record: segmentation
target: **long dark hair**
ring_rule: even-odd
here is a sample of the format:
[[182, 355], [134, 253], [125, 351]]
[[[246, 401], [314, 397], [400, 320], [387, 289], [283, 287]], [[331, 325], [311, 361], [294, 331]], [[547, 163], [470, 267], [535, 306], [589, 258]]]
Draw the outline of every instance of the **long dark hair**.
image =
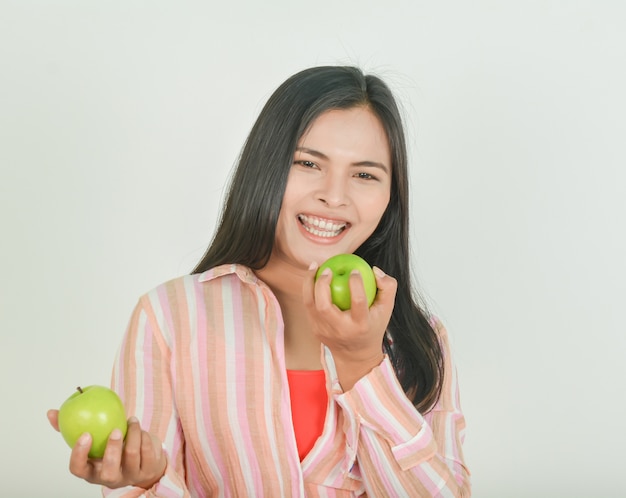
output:
[[224, 208], [214, 237], [207, 251], [192, 273], [198, 273], [219, 265], [237, 263], [256, 269], [263, 268], [269, 260], [275, 239], [275, 231], [288, 176], [298, 141], [316, 118], [325, 111], [366, 106], [378, 116], [386, 132], [392, 156], [392, 177], [390, 201], [376, 230], [355, 252], [371, 264], [379, 267], [397, 279], [398, 287], [394, 309], [382, 347], [390, 358], [403, 388], [418, 409], [423, 412], [433, 407], [440, 395], [443, 379], [443, 358], [438, 338], [426, 315], [416, 301], [409, 272], [409, 206], [407, 152], [402, 121], [396, 102], [388, 86], [378, 76], [366, 75], [356, 67], [325, 66], [307, 69], [292, 76], [275, 91], [262, 110], [246, 141], [230, 184]]

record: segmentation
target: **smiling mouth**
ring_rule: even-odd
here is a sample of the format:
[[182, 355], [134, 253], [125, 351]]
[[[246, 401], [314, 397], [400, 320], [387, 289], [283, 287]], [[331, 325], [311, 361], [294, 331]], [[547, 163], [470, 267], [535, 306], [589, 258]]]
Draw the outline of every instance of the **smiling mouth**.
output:
[[299, 214], [298, 219], [307, 232], [319, 237], [333, 237], [337, 236], [347, 228], [349, 224], [346, 222], [340, 222], [336, 220], [332, 220]]

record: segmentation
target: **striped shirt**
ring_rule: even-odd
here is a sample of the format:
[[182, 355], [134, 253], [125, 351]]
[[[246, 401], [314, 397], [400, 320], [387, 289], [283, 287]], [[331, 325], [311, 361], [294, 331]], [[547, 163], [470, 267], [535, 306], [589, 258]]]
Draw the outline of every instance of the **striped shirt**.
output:
[[136, 415], [144, 429], [161, 438], [169, 461], [163, 478], [150, 490], [128, 487], [115, 490], [102, 489], [105, 497], [351, 497], [364, 496], [373, 497], [470, 496], [470, 483], [462, 452], [465, 423], [460, 407], [456, 373], [450, 357], [446, 331], [439, 323], [435, 323], [445, 355], [445, 376], [442, 396], [432, 411], [421, 415], [405, 395], [387, 358], [346, 392], [340, 388], [331, 352], [322, 345], [321, 354], [329, 398], [323, 433], [301, 463], [293, 428], [283, 342], [283, 320], [278, 302], [270, 289], [247, 267], [226, 264], [201, 274], [187, 275], [161, 285], [141, 297], [133, 313], [114, 366], [112, 386], [122, 397], [129, 415]]

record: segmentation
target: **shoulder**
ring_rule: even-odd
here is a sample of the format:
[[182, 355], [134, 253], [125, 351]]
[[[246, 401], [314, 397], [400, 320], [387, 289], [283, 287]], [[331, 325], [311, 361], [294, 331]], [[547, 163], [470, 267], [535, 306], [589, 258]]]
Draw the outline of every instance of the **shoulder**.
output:
[[236, 279], [243, 282], [256, 283], [258, 279], [252, 270], [246, 266], [235, 264], [228, 264], [215, 267], [200, 273], [196, 273], [180, 276], [162, 283], [147, 293], [181, 288], [186, 286], [219, 285], [222, 280], [227, 280]]
[[448, 332], [446, 328], [438, 316], [430, 315], [427, 317], [430, 325], [440, 340], [447, 340], [448, 336]]
[[195, 321], [203, 317], [221, 315], [225, 309], [233, 309], [233, 303], [240, 302], [246, 287], [250, 287], [250, 283], [258, 281], [250, 268], [239, 265], [224, 265], [201, 273], [185, 275], [164, 282], [141, 295], [133, 313], [132, 323], [139, 327], [144, 323], [155, 330], [159, 330], [170, 347], [184, 331], [188, 331]]
[[228, 264], [215, 267], [201, 273], [189, 275], [191, 277], [195, 277], [199, 283], [203, 283], [217, 281], [224, 278], [236, 278], [245, 283], [249, 283], [254, 284], [258, 282], [258, 279], [252, 270], [244, 265], [234, 264]]
[[446, 327], [438, 316], [430, 315], [428, 318], [429, 323], [436, 335], [438, 339], [442, 353], [443, 353], [444, 361], [450, 361], [451, 351], [450, 336]]
[[183, 275], [162, 283], [153, 288], [140, 297], [140, 301], [151, 303], [152, 307], [174, 307], [184, 302], [191, 302], [199, 295], [221, 290], [225, 287], [233, 288], [241, 285], [258, 283], [258, 279], [252, 270], [242, 265], [231, 264], [216, 267], [201, 273]]

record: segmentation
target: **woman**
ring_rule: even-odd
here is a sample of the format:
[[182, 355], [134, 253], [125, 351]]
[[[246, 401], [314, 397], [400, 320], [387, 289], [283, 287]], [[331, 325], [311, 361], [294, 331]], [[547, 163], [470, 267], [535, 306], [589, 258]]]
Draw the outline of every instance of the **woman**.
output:
[[[212, 243], [192, 274], [163, 284], [139, 299], [114, 368], [113, 387], [121, 396], [131, 417], [125, 443], [114, 430], [102, 461], [88, 460], [90, 438], [86, 434], [72, 451], [70, 469], [76, 476], [108, 486], [107, 496], [331, 496], [470, 496], [470, 484], [461, 449], [465, 423], [460, 410], [455, 372], [444, 327], [421, 311], [414, 301], [409, 273], [407, 156], [401, 119], [391, 91], [380, 79], [350, 67], [316, 67], [294, 74], [273, 93], [250, 132], [231, 183], [222, 217]], [[369, 309], [359, 272], [350, 276], [352, 308], [343, 312], [331, 304], [329, 271], [315, 281], [317, 265], [338, 253], [357, 253], [374, 266], [378, 293]], [[56, 427], [56, 412], [50, 412], [51, 421]]]

